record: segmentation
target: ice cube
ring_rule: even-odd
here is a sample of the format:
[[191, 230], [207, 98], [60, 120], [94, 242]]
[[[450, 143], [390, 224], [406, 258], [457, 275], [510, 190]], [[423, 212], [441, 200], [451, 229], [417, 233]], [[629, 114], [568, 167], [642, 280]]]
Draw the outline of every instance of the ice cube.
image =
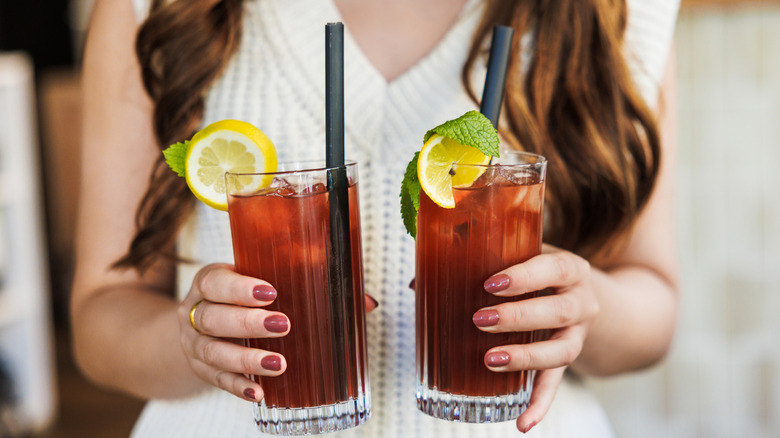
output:
[[526, 169], [520, 169], [509, 167], [500, 167], [498, 173], [502, 179], [514, 185], [532, 185], [540, 182], [540, 178], [538, 173], [532, 170]]
[[457, 189], [470, 190], [476, 190], [491, 186], [494, 182], [492, 176], [489, 174], [493, 173], [489, 170], [484, 172], [474, 181], [470, 185], [466, 186], [458, 186]]
[[275, 193], [276, 189], [272, 187], [264, 187], [266, 188], [262, 188], [258, 189], [252, 193], [255, 196], [266, 196]]
[[536, 184], [528, 186], [524, 193], [526, 193], [524, 201], [526, 210], [531, 211], [542, 211], [542, 205], [544, 201], [544, 193], [543, 189], [542, 184]]
[[290, 183], [286, 178], [276, 176], [273, 180], [270, 186], [270, 188], [274, 190], [277, 196], [291, 196], [296, 194], [296, 190], [294, 185]]
[[272, 181], [270, 185], [270, 187], [277, 189], [279, 188], [291, 186], [291, 184], [284, 178], [279, 176], [275, 176]]
[[283, 187], [276, 189], [276, 191], [277, 195], [285, 197], [295, 195], [296, 193], [295, 189], [291, 186], [286, 186], [288, 187]]
[[306, 186], [301, 192], [302, 195], [311, 195], [320, 193], [324, 193], [327, 189], [325, 184], [321, 182], [317, 182], [312, 185]]

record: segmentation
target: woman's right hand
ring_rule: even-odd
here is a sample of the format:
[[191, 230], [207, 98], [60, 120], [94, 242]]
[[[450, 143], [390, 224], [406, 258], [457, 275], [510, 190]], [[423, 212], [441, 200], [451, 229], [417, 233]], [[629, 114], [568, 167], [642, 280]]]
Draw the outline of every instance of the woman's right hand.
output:
[[221, 264], [212, 264], [201, 269], [195, 277], [188, 295], [178, 306], [178, 315], [181, 344], [190, 367], [200, 379], [244, 399], [255, 401], [262, 400], [263, 394], [261, 386], [246, 377], [246, 375], [277, 376], [284, 372], [287, 366], [285, 358], [280, 354], [241, 345], [239, 340], [245, 338], [273, 338], [285, 336], [290, 331], [290, 320], [282, 313], [262, 309], [276, 299], [276, 290], [267, 282], [235, 273], [231, 265]]

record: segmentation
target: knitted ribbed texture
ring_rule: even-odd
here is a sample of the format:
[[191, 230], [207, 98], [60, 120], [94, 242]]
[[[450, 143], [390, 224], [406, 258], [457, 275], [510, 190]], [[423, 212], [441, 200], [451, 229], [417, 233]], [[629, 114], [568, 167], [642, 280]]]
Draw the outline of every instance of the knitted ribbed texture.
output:
[[651, 107], [655, 108], [658, 101], [658, 92], [672, 44], [678, 9], [680, 4], [680, 0], [627, 0], [628, 6], [628, 14], [627, 29], [625, 37], [626, 55], [631, 73], [640, 92]]
[[[470, 0], [456, 25], [438, 46], [417, 65], [389, 84], [365, 57], [347, 29], [345, 33], [345, 97], [347, 157], [359, 162], [359, 185], [364, 258], [365, 290], [379, 301], [380, 307], [368, 316], [368, 337], [373, 416], [366, 425], [334, 435], [341, 437], [448, 437], [507, 436], [518, 433], [513, 422], [490, 425], [456, 424], [427, 417], [417, 411], [415, 401], [414, 293], [407, 287], [414, 276], [414, 242], [404, 231], [399, 211], [399, 185], [409, 159], [422, 145], [422, 135], [432, 126], [475, 108], [460, 83], [460, 71], [481, 10], [479, 0]], [[242, 44], [232, 62], [207, 95], [204, 124], [227, 118], [246, 120], [262, 129], [275, 143], [280, 161], [323, 158], [325, 140], [324, 121], [324, 24], [342, 19], [331, 0], [256, 0], [247, 2]], [[214, 390], [186, 400], [149, 402], [137, 424], [132, 437], [250, 437], [262, 435], [254, 429], [250, 404], [222, 391]], [[200, 204], [179, 238], [180, 255], [197, 260], [200, 264], [179, 266], [179, 296], [187, 293], [193, 274], [202, 264], [233, 261], [227, 214]], [[604, 414], [592, 395], [579, 385], [568, 380], [562, 385], [548, 418], [527, 436], [534, 437], [608, 437], [612, 435]], [[642, 31], [652, 32], [652, 38], [629, 37], [627, 41], [637, 41], [650, 79], [641, 82], [645, 96], [653, 96], [665, 61], [677, 7], [658, 13], [659, 8], [634, 0], [630, 23], [642, 22]], [[474, 80], [479, 94], [484, 70], [477, 69]], [[144, 11], [147, 0], [135, 0], [137, 11]]]

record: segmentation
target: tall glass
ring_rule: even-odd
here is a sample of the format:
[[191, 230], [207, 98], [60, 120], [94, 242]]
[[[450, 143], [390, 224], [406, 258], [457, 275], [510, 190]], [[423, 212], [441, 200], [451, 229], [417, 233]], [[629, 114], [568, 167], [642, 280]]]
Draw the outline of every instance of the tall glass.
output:
[[269, 281], [277, 290], [277, 298], [267, 309], [285, 313], [292, 323], [289, 335], [279, 338], [245, 340], [248, 346], [280, 353], [287, 359], [287, 370], [278, 377], [252, 376], [263, 387], [264, 399], [254, 405], [255, 420], [260, 431], [277, 435], [303, 435], [325, 433], [351, 428], [369, 420], [371, 409], [365, 331], [365, 315], [357, 184], [357, 166], [353, 163], [347, 164], [349, 241], [352, 281], [339, 291], [329, 286], [329, 261], [331, 246], [330, 184], [324, 163], [305, 162], [279, 165], [279, 172], [264, 174], [226, 174], [229, 212], [236, 269], [239, 273]]
[[[484, 356], [491, 347], [533, 342], [535, 334], [531, 332], [494, 334], [480, 331], [472, 322], [472, 315], [481, 308], [505, 302], [529, 298], [532, 294], [507, 298], [497, 297], [485, 291], [483, 284], [491, 275], [541, 253], [546, 162], [542, 156], [520, 152], [508, 152], [490, 165], [478, 167], [482, 175], [469, 187], [453, 187], [455, 206], [452, 210], [439, 207], [421, 191], [417, 222], [416, 253], [416, 279], [417, 403], [420, 410], [434, 417], [460, 422], [477, 423], [497, 422], [515, 419], [525, 410], [530, 399], [534, 375], [534, 371], [494, 372], [485, 367]], [[467, 166], [456, 166], [452, 169], [455, 173]]]

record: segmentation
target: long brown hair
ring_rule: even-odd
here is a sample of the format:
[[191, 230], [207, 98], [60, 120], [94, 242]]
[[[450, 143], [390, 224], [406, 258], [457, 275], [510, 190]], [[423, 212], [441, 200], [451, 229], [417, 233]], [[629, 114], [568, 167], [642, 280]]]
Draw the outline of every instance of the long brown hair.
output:
[[[205, 91], [222, 70], [239, 45], [241, 32], [242, 0], [201, 0], [166, 2], [162, 0], [153, 0], [150, 15], [140, 29], [136, 40], [136, 51], [141, 66], [143, 83], [154, 104], [153, 127], [160, 148], [192, 137], [203, 115]], [[174, 257], [175, 237], [192, 208], [195, 200], [184, 180], [169, 170], [161, 153], [153, 171], [148, 188], [136, 214], [137, 230], [128, 253], [115, 263], [115, 267], [132, 267], [144, 271], [160, 256]]]
[[[496, 23], [515, 27], [514, 53], [520, 53], [520, 36], [530, 31], [534, 47], [529, 65], [523, 67], [520, 56], [514, 56], [509, 69], [502, 135], [513, 146], [545, 155], [549, 159], [546, 241], [589, 257], [604, 253], [604, 248], [624, 237], [650, 195], [659, 168], [659, 139], [652, 114], [633, 85], [621, 48], [626, 19], [626, 0], [552, 0], [522, 1], [490, 0], [475, 36], [463, 72], [463, 83], [474, 98], [469, 79], [475, 62], [481, 57], [483, 43]], [[241, 32], [242, 0], [197, 0], [166, 3], [156, 0], [150, 15], [138, 34], [137, 51], [145, 85], [155, 104], [154, 127], [161, 148], [191, 136], [203, 115], [203, 94], [236, 50]], [[148, 190], [137, 213], [138, 230], [127, 254], [115, 264], [119, 267], [145, 269], [159, 256], [173, 256], [176, 232], [190, 211], [194, 200], [182, 178], [169, 171], [161, 159], [155, 167]]]
[[650, 196], [659, 168], [660, 155], [659, 138], [654, 117], [634, 85], [626, 64], [622, 45], [627, 13], [625, 0], [566, 0], [514, 1], [492, 0], [478, 29], [463, 71], [463, 81], [473, 98], [469, 78], [474, 64], [481, 52], [481, 44], [496, 23], [515, 28], [514, 54], [521, 52], [521, 36], [530, 31], [534, 47], [529, 64], [523, 67], [520, 56], [514, 56], [510, 62], [504, 107], [507, 121], [501, 128], [501, 135], [515, 147], [542, 154], [548, 158], [546, 216], [551, 220], [545, 229], [545, 241], [588, 257], [604, 256], [617, 249]]

